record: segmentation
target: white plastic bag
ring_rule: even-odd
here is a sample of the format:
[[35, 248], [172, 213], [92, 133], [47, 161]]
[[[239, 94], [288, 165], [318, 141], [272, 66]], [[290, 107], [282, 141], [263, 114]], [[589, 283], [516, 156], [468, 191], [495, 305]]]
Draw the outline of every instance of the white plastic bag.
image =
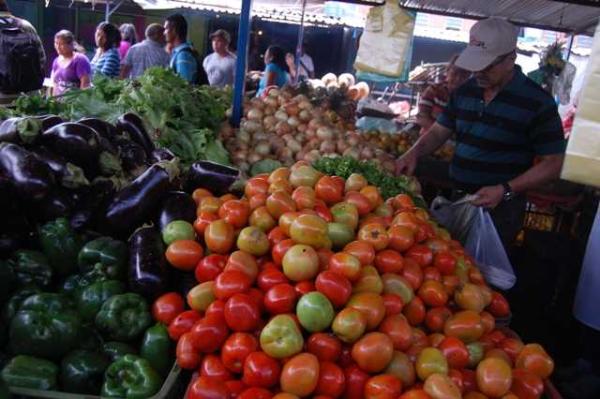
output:
[[465, 250], [475, 259], [480, 270], [488, 283], [500, 289], [507, 290], [513, 287], [516, 281], [516, 276], [512, 267], [489, 212], [478, 206], [465, 244]]
[[464, 197], [454, 203], [442, 196], [438, 196], [431, 202], [430, 211], [434, 218], [449, 232], [453, 239], [455, 239], [465, 245], [476, 211], [476, 207], [469, 202], [465, 201]]

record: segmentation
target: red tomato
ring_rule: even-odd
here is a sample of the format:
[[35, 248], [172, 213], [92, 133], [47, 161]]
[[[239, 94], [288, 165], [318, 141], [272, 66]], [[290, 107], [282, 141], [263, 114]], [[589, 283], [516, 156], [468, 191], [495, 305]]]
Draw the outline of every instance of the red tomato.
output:
[[251, 387], [259, 387], [268, 388], [278, 384], [281, 372], [281, 367], [278, 361], [270, 357], [263, 352], [251, 352], [246, 358], [244, 363], [242, 381], [247, 385]]
[[270, 399], [274, 396], [270, 391], [264, 388], [252, 387], [246, 389], [237, 396], [237, 399]]
[[256, 300], [248, 294], [237, 293], [227, 300], [224, 311], [225, 320], [230, 329], [234, 331], [251, 331], [258, 328], [260, 320], [260, 309]]
[[344, 392], [345, 386], [345, 378], [343, 370], [333, 362], [323, 361], [319, 365], [319, 377], [315, 393], [319, 395], [325, 395], [329, 397], [336, 398], [340, 396]]
[[244, 187], [244, 192], [245, 196], [249, 198], [257, 194], [268, 194], [269, 183], [262, 179], [258, 179], [254, 177], [247, 181]]
[[232, 399], [239, 398], [239, 395], [247, 389], [247, 386], [240, 380], [231, 380], [224, 383], [229, 393], [229, 398]]
[[360, 193], [366, 197], [370, 204], [373, 210], [374, 209], [378, 207], [382, 204], [383, 204], [383, 199], [381, 196], [377, 187], [370, 185], [369, 186], [363, 187], [360, 191]]
[[369, 242], [373, 246], [376, 251], [380, 251], [384, 249], [388, 246], [389, 242], [389, 237], [386, 230], [385, 226], [380, 223], [371, 223], [365, 225], [359, 229], [358, 236], [359, 240], [363, 240]]
[[384, 305], [386, 310], [386, 317], [392, 315], [401, 313], [404, 305], [402, 298], [396, 294], [391, 293], [389, 294], [384, 294], [382, 297], [384, 301]]
[[466, 369], [462, 369], [461, 371], [464, 389], [464, 392], [467, 393], [472, 391], [476, 391], [478, 389], [477, 384], [475, 371], [474, 370]]
[[454, 369], [450, 369], [448, 372], [448, 375], [453, 383], [454, 383], [461, 393], [461, 395], [464, 391], [464, 386], [463, 377], [462, 373], [458, 370]]
[[515, 362], [517, 357], [522, 350], [524, 345], [520, 340], [513, 338], [507, 338], [503, 340], [498, 344], [499, 349], [501, 349], [508, 354], [512, 361]]
[[425, 320], [425, 324], [430, 331], [435, 332], [442, 332], [445, 324], [448, 319], [452, 316], [452, 312], [447, 307], [443, 306], [429, 309], [426, 314]]
[[407, 391], [401, 395], [398, 399], [433, 399], [422, 389], [418, 388], [414, 388]]
[[181, 296], [175, 292], [170, 292], [162, 295], [155, 300], [152, 306], [152, 315], [155, 320], [164, 324], [169, 325], [178, 315], [184, 311], [185, 302]]
[[274, 263], [280, 266], [282, 265], [283, 258], [285, 254], [291, 247], [295, 245], [294, 241], [290, 239], [284, 239], [276, 243], [272, 247], [271, 255]]
[[500, 293], [496, 291], [492, 291], [492, 299], [488, 309], [491, 314], [496, 317], [507, 317], [510, 313], [510, 307], [505, 297]]
[[409, 283], [414, 290], [418, 290], [421, 285], [423, 281], [423, 272], [420, 266], [411, 258], [404, 258], [404, 266], [403, 270], [401, 274]]
[[195, 348], [199, 351], [205, 353], [211, 353], [217, 351], [222, 345], [226, 339], [229, 332], [226, 326], [221, 319], [204, 317], [195, 324], [190, 332], [193, 339]]
[[285, 283], [283, 284], [279, 284], [269, 289], [266, 293], [263, 300], [264, 306], [269, 313], [273, 315], [293, 312], [298, 298], [298, 294], [295, 288], [289, 284]]
[[193, 270], [202, 258], [204, 253], [203, 247], [197, 242], [193, 240], [178, 240], [169, 245], [165, 254], [168, 261], [172, 266], [180, 270], [187, 271]]
[[352, 357], [362, 370], [371, 373], [376, 373], [380, 372], [386, 368], [392, 359], [393, 353], [393, 343], [388, 335], [378, 332], [373, 332], [365, 335], [354, 344], [352, 348]]
[[233, 246], [234, 242], [234, 227], [220, 219], [212, 222], [207, 226], [204, 232], [204, 241], [208, 249], [213, 253], [228, 254]]
[[300, 186], [295, 189], [292, 194], [292, 198], [296, 204], [297, 209], [300, 210], [309, 209], [313, 209], [315, 205], [316, 198], [314, 188], [305, 186]]
[[296, 205], [291, 196], [288, 192], [279, 190], [281, 191], [274, 191], [271, 195], [267, 197], [266, 204], [267, 208], [272, 216], [277, 220], [278, 220], [281, 215], [287, 212], [292, 212], [296, 211]]
[[[424, 280], [431, 280], [436, 281], [441, 283], [442, 279], [442, 278], [441, 274], [437, 268], [430, 266], [423, 268], [423, 272]], [[446, 291], [445, 287], [444, 286], [444, 291]]]
[[394, 349], [400, 351], [406, 351], [413, 343], [413, 339], [412, 328], [403, 314], [396, 314], [395, 315], [387, 316], [383, 321], [379, 327], [379, 331], [387, 335], [392, 341]]
[[224, 314], [225, 302], [222, 300], [217, 299], [210, 304], [206, 310], [204, 314], [204, 317], [213, 317], [222, 320], [224, 323]]
[[263, 313], [265, 309], [264, 308], [264, 298], [265, 294], [260, 289], [256, 288], [251, 288], [247, 293], [255, 302], [257, 305], [259, 309], [259, 315]]
[[418, 297], [414, 297], [412, 301], [410, 302], [404, 307], [403, 312], [409, 322], [413, 326], [417, 326], [421, 324], [425, 319], [426, 312], [425, 305], [422, 300]]
[[326, 204], [331, 205], [342, 201], [343, 197], [343, 187], [340, 188], [340, 185], [336, 183], [333, 177], [325, 175], [318, 180], [315, 186], [315, 193], [317, 197], [325, 202]]
[[367, 330], [372, 330], [378, 327], [385, 316], [385, 308], [382, 297], [377, 294], [369, 292], [363, 292], [352, 295], [346, 307], [357, 309], [365, 315], [367, 319]]
[[334, 221], [333, 215], [325, 203], [321, 203], [319, 199], [318, 198], [315, 204], [314, 209], [318, 216], [325, 220], [325, 221], [329, 223]]
[[337, 273], [345, 277], [351, 281], [356, 281], [360, 276], [361, 268], [361, 264], [359, 260], [354, 256], [344, 252], [338, 252], [331, 257], [329, 263], [329, 271]]
[[187, 399], [229, 399], [229, 394], [225, 384], [223, 382], [201, 376], [198, 378], [191, 384], [187, 393]]
[[218, 212], [219, 217], [224, 220], [235, 228], [241, 228], [247, 225], [248, 219], [250, 215], [250, 209], [249, 205], [246, 201], [238, 200], [230, 200], [223, 203]]
[[286, 234], [277, 226], [276, 226], [268, 233], [267, 237], [269, 241], [271, 247], [272, 247], [279, 242], [283, 240], [288, 238]]
[[379, 374], [381, 375], [374, 376], [369, 379], [365, 385], [364, 390], [365, 399], [396, 399], [402, 390], [402, 384], [400, 380], [394, 376], [389, 374]]
[[331, 259], [334, 254], [334, 252], [327, 248], [320, 248], [317, 250], [317, 254], [319, 258], [319, 270], [322, 271], [327, 270], [328, 268], [329, 263]]
[[210, 223], [219, 219], [215, 213], [204, 212], [200, 212], [195, 221], [193, 225], [195, 231], [199, 236], [203, 237], [206, 229]]
[[433, 261], [433, 253], [430, 248], [425, 245], [414, 245], [407, 251], [405, 255], [410, 258], [416, 261], [420, 265], [418, 266], [424, 267], [430, 265]]
[[523, 369], [515, 369], [511, 372], [513, 377], [512, 384], [510, 391], [516, 395], [521, 399], [539, 399], [542, 395], [544, 391], [544, 384], [541, 378], [530, 372]]
[[455, 256], [451, 252], [447, 251], [443, 251], [437, 253], [434, 258], [434, 266], [439, 270], [442, 275], [450, 275], [454, 274], [456, 267], [457, 262]]
[[229, 336], [221, 349], [221, 359], [225, 367], [230, 371], [236, 373], [241, 373], [243, 370], [244, 363], [247, 356], [251, 353], [257, 351], [258, 347], [258, 339], [253, 335], [248, 333], [236, 332]]
[[296, 355], [286, 362], [281, 373], [280, 384], [282, 391], [297, 395], [301, 397], [310, 395], [317, 387], [319, 376], [319, 363], [317, 358], [313, 354], [307, 353], [301, 353]]
[[267, 292], [271, 288], [277, 285], [289, 283], [289, 279], [285, 275], [283, 272], [278, 269], [271, 267], [272, 268], [267, 268], [260, 272], [257, 278], [257, 285], [262, 291]]
[[250, 197], [248, 198], [249, 206], [252, 211], [261, 207], [265, 207], [268, 194], [257, 194]]
[[299, 296], [301, 296], [308, 293], [316, 290], [314, 284], [310, 281], [303, 281], [298, 283], [297, 283], [294, 288]]
[[364, 395], [364, 389], [367, 382], [370, 378], [370, 375], [362, 370], [356, 365], [352, 365], [344, 369], [345, 383], [346, 386], [343, 397], [346, 399], [362, 399]]
[[390, 248], [399, 252], [403, 253], [407, 250], [414, 245], [415, 241], [414, 234], [414, 229], [411, 229], [410, 227], [398, 225], [394, 225], [388, 229], [388, 234], [390, 239], [389, 244]]
[[208, 197], [212, 197], [213, 195], [209, 190], [202, 188], [198, 188], [193, 191], [192, 196], [192, 197], [196, 204], [198, 206], [203, 198]]
[[448, 296], [442, 283], [434, 280], [425, 280], [421, 286], [418, 291], [418, 295], [428, 307], [435, 307], [444, 306], [448, 301]]
[[342, 350], [342, 345], [340, 340], [333, 335], [325, 333], [314, 333], [308, 338], [307, 345], [307, 351], [315, 355], [322, 362], [337, 362]]
[[356, 257], [360, 262], [362, 266], [372, 265], [375, 259], [376, 254], [372, 244], [366, 241], [352, 241], [344, 247], [343, 252], [345, 252]]
[[232, 376], [228, 369], [224, 365], [220, 357], [216, 355], [208, 354], [203, 359], [201, 363], [200, 370], [200, 376], [206, 377], [220, 381], [224, 382], [230, 380]]
[[358, 211], [360, 217], [362, 217], [367, 215], [372, 209], [371, 203], [369, 201], [364, 195], [358, 192], [353, 191], [346, 193], [345, 202], [355, 205]]
[[213, 280], [222, 272], [225, 266], [227, 261], [227, 257], [223, 255], [215, 254], [210, 254], [202, 259], [198, 264], [195, 269], [195, 276], [196, 280], [200, 283]]
[[195, 323], [200, 320], [201, 316], [197, 311], [192, 310], [188, 310], [183, 312], [176, 316], [173, 320], [169, 325], [168, 330], [169, 335], [172, 340], [176, 341], [185, 333], [191, 330]]
[[254, 256], [242, 250], [232, 252], [229, 257], [226, 265], [223, 271], [238, 270], [244, 273], [249, 276], [252, 282], [254, 282], [258, 274], [258, 265]]
[[469, 353], [467, 348], [464, 343], [460, 340], [454, 337], [445, 337], [439, 345], [438, 348], [442, 353], [446, 359], [450, 368], [458, 369], [462, 369], [468, 366], [469, 360]]
[[200, 365], [201, 355], [195, 348], [192, 334], [188, 332], [182, 335], [177, 342], [176, 351], [176, 359], [177, 363], [181, 368], [190, 370], [195, 369]]
[[216, 277], [214, 284], [214, 293], [216, 298], [225, 300], [238, 293], [243, 293], [249, 290], [252, 283], [250, 277], [246, 274], [238, 270], [229, 270], [223, 272]]
[[378, 252], [375, 258], [375, 265], [378, 270], [381, 274], [386, 273], [400, 273], [404, 266], [404, 260], [402, 256], [398, 252], [394, 250], [387, 249], [382, 251]]
[[335, 307], [342, 307], [347, 303], [352, 293], [352, 286], [349, 280], [343, 275], [331, 270], [327, 270], [322, 272], [317, 276], [315, 284], [315, 289], [327, 297]]

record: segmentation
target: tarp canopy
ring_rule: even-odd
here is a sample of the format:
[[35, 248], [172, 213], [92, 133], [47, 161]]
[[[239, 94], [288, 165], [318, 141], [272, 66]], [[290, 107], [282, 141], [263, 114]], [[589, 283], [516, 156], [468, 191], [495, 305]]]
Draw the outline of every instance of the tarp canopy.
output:
[[592, 34], [600, 16], [600, 0], [468, 0], [399, 0], [399, 4], [405, 8], [421, 12], [446, 15], [466, 18], [479, 19], [494, 16], [504, 17], [519, 25], [537, 27], [542, 29], [580, 33]]

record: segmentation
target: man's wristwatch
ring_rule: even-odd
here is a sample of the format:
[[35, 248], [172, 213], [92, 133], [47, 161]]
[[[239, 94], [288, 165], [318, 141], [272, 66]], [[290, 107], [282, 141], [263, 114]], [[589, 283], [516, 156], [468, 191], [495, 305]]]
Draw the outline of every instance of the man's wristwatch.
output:
[[504, 182], [502, 185], [504, 189], [503, 200], [505, 201], [509, 201], [514, 198], [515, 194], [509, 184], [510, 183]]

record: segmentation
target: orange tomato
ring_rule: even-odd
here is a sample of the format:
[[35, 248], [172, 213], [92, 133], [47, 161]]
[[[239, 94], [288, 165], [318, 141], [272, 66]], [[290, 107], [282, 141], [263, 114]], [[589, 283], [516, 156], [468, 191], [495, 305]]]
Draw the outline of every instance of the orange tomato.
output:
[[206, 229], [210, 223], [219, 219], [217, 215], [214, 213], [205, 212], [201, 212], [196, 219], [193, 225], [194, 229], [199, 236], [203, 236]]
[[358, 293], [351, 296], [346, 306], [347, 307], [356, 309], [364, 313], [367, 318], [367, 330], [372, 330], [378, 327], [378, 326], [382, 321], [385, 316], [385, 307], [382, 296], [369, 292], [364, 292], [362, 293]]
[[296, 211], [296, 205], [288, 192], [282, 191], [276, 191], [267, 197], [266, 204], [267, 208], [269, 212], [274, 218], [278, 220], [281, 215], [287, 212], [291, 212]]
[[332, 271], [340, 274], [345, 277], [352, 282], [357, 281], [360, 276], [361, 268], [361, 264], [359, 260], [354, 256], [344, 252], [340, 252], [331, 256], [329, 262], [328, 269]]
[[229, 271], [234, 270], [239, 271], [245, 274], [249, 277], [252, 282], [254, 282], [259, 272], [259, 268], [254, 256], [244, 251], [239, 250], [231, 253], [224, 268], [224, 271]]
[[249, 204], [245, 201], [237, 200], [229, 200], [223, 203], [219, 209], [218, 212], [219, 217], [224, 220], [235, 228], [241, 228], [247, 225], [248, 220], [250, 213], [250, 209]]
[[398, 225], [393, 225], [388, 229], [389, 241], [389, 247], [399, 252], [403, 253], [413, 246], [415, 242], [414, 235], [414, 230], [406, 226]]
[[395, 209], [399, 210], [410, 209], [414, 209], [415, 205], [412, 199], [409, 195], [405, 194], [399, 194], [393, 198], [393, 202], [392, 203]]
[[221, 199], [214, 197], [204, 197], [201, 201], [201, 202], [199, 206], [199, 212], [197, 212], [197, 214], [200, 212], [217, 213], [222, 203]]
[[211, 252], [222, 254], [228, 254], [233, 246], [234, 242], [234, 227], [220, 219], [210, 223], [206, 228], [204, 232], [204, 240], [207, 247]]
[[337, 183], [334, 177], [328, 176], [323, 176], [316, 182], [315, 189], [316, 197], [326, 202], [326, 204], [331, 205], [342, 201], [344, 192], [344, 186]]
[[359, 191], [369, 202], [371, 206], [371, 209], [375, 209], [383, 204], [383, 200], [377, 187], [370, 185], [363, 188]]
[[476, 371], [477, 385], [482, 393], [491, 397], [500, 397], [508, 392], [512, 384], [512, 371], [509, 365], [504, 360], [497, 358], [488, 358], [481, 361], [477, 367]]
[[437, 281], [433, 280], [425, 280], [421, 286], [418, 291], [418, 295], [423, 301], [427, 306], [433, 307], [444, 306], [448, 300], [448, 296], [444, 288], [443, 284]]
[[277, 224], [274, 219], [268, 211], [268, 209], [264, 206], [260, 206], [253, 210], [249, 218], [249, 225], [257, 227], [266, 233], [273, 229]]
[[166, 258], [171, 265], [179, 270], [188, 271], [194, 270], [199, 261], [202, 259], [204, 251], [200, 244], [193, 240], [178, 240], [169, 245], [166, 252]]
[[406, 351], [413, 343], [412, 328], [404, 315], [400, 314], [387, 316], [382, 322], [379, 327], [379, 331], [389, 336], [392, 341], [394, 349], [398, 351]]
[[274, 181], [281, 180], [285, 180], [289, 179], [290, 173], [290, 169], [286, 167], [280, 167], [275, 170], [269, 175], [268, 179], [268, 183], [273, 183]]
[[268, 194], [259, 193], [252, 196], [253, 197], [248, 197], [248, 203], [251, 210], [258, 208], [258, 207], [266, 205], [266, 201], [268, 196]]
[[309, 209], [314, 209], [316, 201], [316, 196], [314, 188], [304, 186], [300, 186], [294, 190], [292, 194], [292, 198], [294, 201], [298, 210]]
[[398, 399], [432, 399], [432, 397], [422, 389], [414, 388], [408, 391], [404, 392]]
[[274, 193], [278, 191], [282, 191], [287, 193], [290, 194], [293, 192], [294, 188], [288, 180], [277, 180], [275, 181], [269, 185], [268, 193], [270, 194]]
[[393, 356], [393, 344], [390, 338], [385, 334], [378, 332], [370, 332], [354, 343], [351, 354], [352, 358], [361, 369], [369, 373], [378, 373], [385, 369], [391, 361]]
[[546, 352], [542, 346], [538, 344], [526, 344], [516, 358], [515, 367], [518, 368], [524, 369], [534, 374], [543, 379], [548, 378], [552, 373], [554, 369], [554, 363], [551, 357]]
[[475, 312], [466, 310], [468, 311], [461, 311], [456, 313], [446, 321], [444, 328], [444, 332], [446, 336], [456, 337], [466, 343], [470, 343], [479, 339], [484, 334], [484, 327], [479, 314]]
[[373, 246], [376, 251], [380, 251], [386, 248], [389, 242], [389, 237], [385, 228], [382, 224], [372, 223], [364, 226], [359, 230], [358, 235], [359, 240], [367, 241]]
[[300, 212], [287, 212], [283, 214], [279, 217], [278, 224], [278, 225], [281, 229], [286, 235], [290, 236], [290, 228], [294, 220], [299, 216], [300, 216]]
[[206, 197], [212, 197], [213, 195], [209, 190], [202, 188], [198, 188], [193, 191], [192, 196], [192, 197], [195, 202], [197, 206], [200, 205], [201, 200]]
[[247, 198], [250, 198], [258, 194], [262, 194], [267, 195], [269, 187], [269, 183], [264, 180], [265, 179], [253, 177], [247, 181], [244, 187], [244, 193]]
[[344, 247], [343, 251], [358, 258], [362, 266], [365, 266], [373, 264], [375, 257], [375, 250], [372, 244], [366, 241], [352, 241]]
[[316, 388], [318, 384], [320, 366], [316, 356], [309, 353], [302, 353], [295, 356], [286, 362], [283, 367], [280, 378], [280, 385], [283, 392], [290, 393], [302, 397], [310, 395]]
[[412, 211], [402, 211], [397, 214], [392, 221], [392, 226], [403, 226], [415, 232], [416, 232], [419, 222]]
[[364, 399], [396, 399], [401, 392], [402, 388], [402, 382], [395, 376], [388, 374], [382, 374], [371, 377], [366, 384], [364, 390]]

